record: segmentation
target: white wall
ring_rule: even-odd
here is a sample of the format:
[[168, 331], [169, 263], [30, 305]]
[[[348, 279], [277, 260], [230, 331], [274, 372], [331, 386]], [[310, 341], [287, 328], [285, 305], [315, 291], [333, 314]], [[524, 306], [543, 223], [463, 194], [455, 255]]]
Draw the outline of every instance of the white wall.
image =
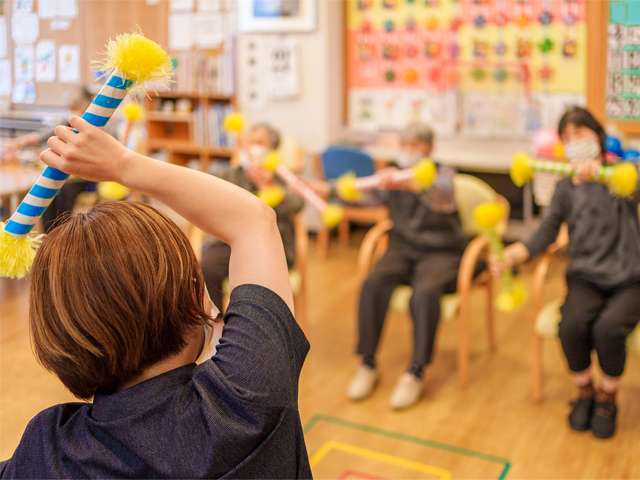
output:
[[[265, 107], [258, 110], [251, 110], [240, 104], [240, 106], [249, 123], [266, 121], [298, 140], [308, 154], [314, 153], [323, 149], [330, 143], [341, 137], [343, 128], [344, 39], [343, 22], [344, 5], [342, 0], [318, 0], [318, 26], [316, 31], [310, 33], [286, 34], [299, 40], [300, 95], [296, 99], [281, 101], [268, 101]], [[250, 34], [240, 34], [240, 41], [244, 40]], [[242, 75], [241, 67], [238, 74]]]

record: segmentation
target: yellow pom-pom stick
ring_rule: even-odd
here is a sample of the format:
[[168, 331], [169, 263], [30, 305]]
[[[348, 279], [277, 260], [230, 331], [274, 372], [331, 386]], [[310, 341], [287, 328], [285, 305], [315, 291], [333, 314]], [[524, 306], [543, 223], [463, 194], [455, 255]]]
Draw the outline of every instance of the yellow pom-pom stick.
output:
[[513, 157], [509, 173], [513, 183], [519, 187], [522, 187], [526, 183], [530, 181], [532, 177], [532, 172], [530, 164], [532, 160], [530, 156], [523, 152], [516, 152]]
[[284, 199], [286, 194], [283, 188], [278, 185], [274, 185], [267, 187], [263, 188], [258, 191], [257, 196], [262, 200], [269, 206], [273, 208], [277, 207]]
[[[497, 202], [489, 202], [479, 205], [474, 211], [474, 218], [476, 222], [485, 232], [489, 240], [490, 251], [504, 261], [504, 245], [500, 236], [497, 231], [497, 226], [506, 214], [506, 210], [503, 205]], [[499, 311], [506, 312], [514, 311], [524, 303], [527, 297], [525, 287], [513, 279], [512, 272], [506, 268], [502, 275], [502, 288], [496, 300], [496, 307]]]
[[275, 173], [277, 177], [295, 193], [320, 212], [323, 223], [330, 228], [336, 226], [342, 219], [344, 215], [342, 208], [336, 205], [330, 205], [317, 194], [314, 190], [283, 164], [280, 155], [275, 151], [270, 151], [262, 161], [262, 166], [267, 169]]
[[105, 72], [111, 71], [121, 73], [121, 77], [131, 83], [128, 90], [133, 95], [144, 94], [151, 83], [164, 84], [169, 80], [173, 68], [172, 59], [162, 47], [145, 36], [139, 30], [129, 34], [121, 34], [109, 40], [106, 47], [106, 58], [93, 68]]
[[357, 178], [351, 171], [339, 177], [337, 181], [336, 188], [338, 196], [348, 202], [358, 202], [364, 200], [364, 195], [362, 191], [357, 188]]
[[23, 238], [17, 238], [5, 231], [5, 223], [0, 221], [0, 271], [4, 277], [13, 278], [24, 278], [35, 257], [37, 249], [44, 238], [44, 234]]
[[280, 154], [275, 150], [268, 152], [265, 156], [262, 161], [262, 166], [268, 170], [275, 173], [278, 167], [282, 164], [282, 160]]
[[97, 191], [100, 196], [101, 197], [108, 200], [121, 200], [128, 196], [132, 192], [127, 188], [118, 183], [114, 182], [100, 182], [97, 187]]
[[326, 208], [321, 214], [321, 218], [323, 223], [326, 227], [331, 228], [335, 227], [343, 220], [344, 216], [344, 211], [342, 207], [334, 204], [329, 204]]
[[145, 116], [145, 109], [139, 102], [132, 101], [125, 104], [122, 108], [122, 114], [125, 119], [129, 122], [140, 122], [144, 120]]
[[[107, 59], [97, 68], [106, 71], [112, 70], [111, 75], [83, 116], [86, 121], [102, 129], [128, 92], [135, 91], [141, 92], [150, 82], [168, 80], [172, 66], [170, 56], [158, 45], [137, 32], [118, 36], [108, 42], [107, 49]], [[52, 167], [47, 167], [7, 223], [2, 225], [0, 233], [0, 250], [2, 257], [0, 261], [0, 276], [19, 278], [25, 276], [31, 266], [35, 250], [40, 244], [39, 237], [34, 238], [29, 235], [32, 229], [63, 185], [69, 175]]]
[[627, 162], [622, 162], [610, 167], [603, 167], [604, 171], [610, 190], [614, 195], [625, 198], [629, 196], [635, 192], [638, 186], [638, 168], [633, 163]]
[[499, 223], [504, 217], [506, 214], [506, 209], [501, 203], [495, 202], [487, 202], [479, 205], [474, 211], [474, 218], [477, 224], [484, 230], [491, 229], [495, 229]]
[[132, 101], [125, 104], [122, 108], [122, 114], [126, 121], [126, 125], [124, 134], [122, 140], [123, 145], [127, 146], [128, 140], [134, 123], [143, 122], [145, 115], [145, 109], [139, 102]]
[[[510, 170], [510, 174], [513, 181], [517, 186], [521, 186], [525, 183], [530, 180], [534, 172], [542, 172], [555, 173], [566, 177], [570, 177], [574, 175], [575, 171], [571, 164], [564, 162], [548, 161], [532, 159], [525, 153], [519, 152], [514, 155]], [[612, 194], [621, 197], [628, 197], [636, 190], [638, 181], [638, 170], [636, 166], [629, 162], [623, 162], [610, 166], [602, 166], [593, 180], [598, 180], [607, 183]]]
[[[413, 180], [419, 189], [423, 190], [427, 189], [431, 186], [437, 175], [437, 168], [434, 162], [430, 158], [425, 158], [410, 168], [396, 171], [391, 176], [389, 181], [393, 184], [399, 184]], [[360, 192], [382, 188], [382, 177], [375, 175], [364, 177], [355, 178], [353, 174], [347, 173], [338, 179], [337, 188], [338, 195], [345, 201], [355, 201], [363, 198]]]
[[426, 190], [431, 186], [435, 179], [437, 175], [437, 168], [435, 164], [431, 159], [425, 158], [413, 167], [412, 166], [414, 180], [416, 181], [421, 190]]
[[239, 112], [235, 112], [226, 116], [223, 121], [223, 128], [228, 131], [233, 133], [238, 134], [244, 129], [245, 124], [245, 120], [243, 115]]

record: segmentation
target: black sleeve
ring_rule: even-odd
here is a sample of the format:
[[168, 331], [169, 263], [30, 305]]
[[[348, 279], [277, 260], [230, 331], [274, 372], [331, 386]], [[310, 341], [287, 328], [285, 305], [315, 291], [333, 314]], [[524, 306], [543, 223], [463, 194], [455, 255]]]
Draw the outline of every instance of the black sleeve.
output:
[[303, 364], [309, 349], [309, 343], [285, 302], [271, 290], [257, 285], [240, 285], [233, 290], [225, 316], [225, 325], [215, 356], [200, 366], [224, 383], [226, 389], [236, 396], [241, 397], [248, 401], [257, 401], [274, 405], [293, 406], [297, 403], [298, 381]]
[[565, 179], [558, 182], [553, 197], [545, 215], [538, 229], [525, 244], [531, 258], [545, 251], [557, 238], [561, 224], [566, 221], [569, 209], [569, 195], [570, 179]]

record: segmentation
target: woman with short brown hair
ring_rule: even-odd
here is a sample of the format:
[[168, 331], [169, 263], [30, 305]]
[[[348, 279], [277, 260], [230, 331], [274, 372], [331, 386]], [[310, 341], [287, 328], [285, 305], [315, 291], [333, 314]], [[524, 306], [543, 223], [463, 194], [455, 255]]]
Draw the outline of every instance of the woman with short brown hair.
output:
[[58, 127], [41, 159], [47, 164], [91, 181], [114, 181], [162, 201], [198, 227], [232, 247], [229, 276], [232, 293], [216, 355], [199, 365], [195, 364], [205, 345], [206, 331], [213, 321], [200, 269], [185, 234], [171, 220], [150, 206], [132, 202], [109, 202], [72, 217], [45, 239], [36, 257], [31, 275], [30, 318], [33, 345], [37, 358], [79, 398], [94, 402], [56, 405], [38, 414], [29, 424], [12, 458], [0, 464], [1, 478], [311, 478], [311, 474], [297, 406], [298, 379], [309, 345], [293, 316], [293, 302], [283, 247], [273, 211], [252, 194], [210, 175], [156, 161], [125, 149], [116, 140], [77, 117], [72, 117], [71, 128]]

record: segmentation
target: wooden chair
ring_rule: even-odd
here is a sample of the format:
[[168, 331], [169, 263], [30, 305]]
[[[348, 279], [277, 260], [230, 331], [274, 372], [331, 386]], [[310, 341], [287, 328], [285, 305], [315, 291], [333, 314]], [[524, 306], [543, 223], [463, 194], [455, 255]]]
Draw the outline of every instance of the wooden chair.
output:
[[[470, 295], [471, 289], [475, 287], [484, 287], [487, 297], [487, 331], [490, 350], [495, 350], [495, 340], [493, 324], [493, 305], [494, 295], [491, 275], [486, 271], [474, 278], [477, 263], [488, 253], [488, 238], [480, 233], [473, 219], [473, 210], [481, 203], [491, 201], [499, 201], [509, 213], [510, 207], [506, 199], [495, 192], [491, 187], [481, 180], [470, 175], [458, 174], [454, 178], [454, 191], [460, 218], [465, 234], [474, 237], [465, 249], [459, 268], [456, 293], [444, 295], [441, 300], [441, 320], [447, 321], [457, 317], [459, 322], [458, 334], [459, 335], [457, 361], [458, 379], [460, 386], [465, 387], [468, 383]], [[388, 246], [388, 233], [393, 226], [392, 220], [385, 220], [376, 224], [365, 236], [359, 252], [358, 263], [358, 273], [362, 283], [367, 278], [376, 262], [381, 258]], [[395, 289], [390, 302], [389, 310], [403, 312], [408, 312], [412, 290], [410, 286], [402, 285]], [[501, 235], [506, 231], [507, 219], [498, 226]]]
[[[532, 379], [532, 398], [535, 403], [541, 401], [543, 396], [543, 370], [542, 343], [545, 338], [557, 338], [561, 316], [560, 309], [564, 301], [564, 295], [549, 302], [543, 304], [546, 282], [552, 260], [558, 257], [558, 253], [565, 249], [569, 242], [568, 230], [564, 224], [556, 240], [538, 260], [533, 276], [532, 297], [532, 312], [533, 326], [532, 330], [533, 338], [532, 344], [533, 350]], [[627, 340], [627, 352], [640, 355], [640, 328], [636, 328]]]
[[[294, 230], [296, 250], [296, 261], [294, 266], [289, 271], [291, 285], [294, 298], [296, 314], [296, 318], [303, 329], [306, 329], [307, 311], [307, 274], [308, 252], [308, 233], [302, 212], [294, 216]], [[188, 231], [188, 235], [197, 257], [200, 262], [203, 252], [203, 245], [204, 233], [198, 228], [191, 225]], [[223, 284], [223, 302], [226, 309], [229, 299], [229, 287], [227, 278]]]
[[[356, 148], [343, 146], [331, 146], [315, 158], [316, 172], [320, 178], [328, 180], [335, 180], [345, 173], [352, 172], [357, 176], [364, 176], [373, 175], [376, 169], [376, 162], [370, 156]], [[369, 224], [376, 224], [388, 218], [388, 210], [386, 206], [354, 206], [344, 205], [344, 218], [338, 227], [338, 238], [341, 245], [348, 245], [350, 234], [350, 225], [354, 222]], [[329, 240], [329, 229], [320, 225], [317, 236], [317, 258], [322, 259], [326, 258]]]

